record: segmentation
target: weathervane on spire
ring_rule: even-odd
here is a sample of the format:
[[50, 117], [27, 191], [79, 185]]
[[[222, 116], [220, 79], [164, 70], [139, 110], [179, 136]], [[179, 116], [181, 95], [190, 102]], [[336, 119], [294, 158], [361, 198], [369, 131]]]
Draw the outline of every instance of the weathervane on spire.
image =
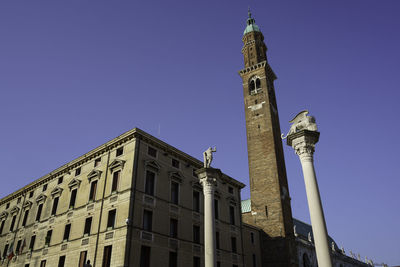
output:
[[251, 14], [250, 7], [248, 7], [248, 17], [251, 18]]

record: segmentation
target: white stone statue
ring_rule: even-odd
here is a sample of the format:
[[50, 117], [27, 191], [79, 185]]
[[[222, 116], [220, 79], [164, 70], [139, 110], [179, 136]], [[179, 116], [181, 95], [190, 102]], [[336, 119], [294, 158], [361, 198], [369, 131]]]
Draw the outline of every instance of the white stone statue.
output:
[[335, 251], [335, 243], [333, 242], [331, 243], [332, 251]]
[[345, 251], [343, 246], [342, 245], [341, 250], [342, 254], [345, 254]]
[[296, 225], [294, 225], [294, 230], [293, 228], [295, 237], [299, 236], [298, 235], [297, 231], [296, 230]]
[[287, 138], [288, 135], [298, 132], [302, 130], [317, 131], [317, 126], [315, 122], [315, 118], [312, 116], [307, 116], [308, 112], [308, 110], [304, 110], [299, 113], [290, 121], [288, 122], [292, 123], [292, 124], [289, 131], [287, 135], [281, 134], [281, 138], [283, 139]]
[[214, 148], [210, 147], [204, 152], [203, 153], [204, 164], [204, 168], [210, 168], [212, 160], [213, 160], [213, 155], [212, 153], [217, 151], [216, 146]]
[[308, 241], [311, 242], [312, 242], [312, 239], [311, 234], [312, 233], [308, 232]]

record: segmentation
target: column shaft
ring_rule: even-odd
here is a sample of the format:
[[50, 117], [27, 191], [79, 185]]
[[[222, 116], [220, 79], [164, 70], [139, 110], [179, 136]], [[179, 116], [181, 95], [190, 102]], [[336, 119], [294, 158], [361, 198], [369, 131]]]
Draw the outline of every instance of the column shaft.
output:
[[204, 236], [205, 258], [205, 267], [216, 267], [216, 256], [215, 249], [216, 245], [215, 236], [215, 225], [214, 202], [214, 190], [213, 185], [209, 185], [205, 183], [203, 184], [204, 200]]
[[311, 221], [315, 244], [316, 253], [319, 266], [328, 267], [332, 266], [327, 236], [328, 236], [325, 221], [321, 200], [315, 173], [312, 156], [308, 155], [301, 155], [300, 157], [305, 183], [307, 197]]

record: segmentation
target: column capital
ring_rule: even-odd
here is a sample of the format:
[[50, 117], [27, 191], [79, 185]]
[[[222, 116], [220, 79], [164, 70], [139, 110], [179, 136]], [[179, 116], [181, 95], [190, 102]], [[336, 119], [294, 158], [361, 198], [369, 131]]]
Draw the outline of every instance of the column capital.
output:
[[220, 169], [208, 168], [202, 168], [200, 169], [195, 171], [199, 179], [200, 184], [203, 186], [203, 191], [206, 195], [206, 193], [213, 194], [217, 179], [221, 178], [222, 173], [221, 173]]
[[301, 160], [311, 160], [311, 162], [313, 158], [313, 154], [315, 150], [315, 144], [318, 142], [320, 133], [316, 131], [304, 130], [291, 134], [287, 137], [287, 144], [292, 147], [295, 151], [295, 153], [299, 156]]

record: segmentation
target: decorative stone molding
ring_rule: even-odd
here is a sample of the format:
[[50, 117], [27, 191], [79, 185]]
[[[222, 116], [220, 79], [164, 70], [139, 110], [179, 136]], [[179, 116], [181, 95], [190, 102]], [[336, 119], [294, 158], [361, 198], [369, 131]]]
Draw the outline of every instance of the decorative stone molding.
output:
[[54, 188], [51, 192], [51, 196], [54, 198], [61, 195], [62, 191], [63, 191], [63, 189], [59, 187]]
[[75, 188], [79, 188], [81, 181], [79, 179], [73, 178], [68, 184], [69, 189], [71, 190]]
[[228, 196], [227, 198], [226, 196], [226, 200], [230, 203], [230, 205], [236, 206], [237, 205], [237, 201], [236, 198], [232, 197], [233, 196]]
[[23, 207], [22, 205], [23, 209], [30, 209], [33, 203], [31, 201], [27, 200], [26, 200], [23, 205]]
[[146, 169], [152, 170], [153, 171], [157, 173], [158, 173], [161, 168], [161, 167], [156, 161], [152, 160], [145, 160], [144, 164], [145, 164]]
[[13, 215], [19, 212], [20, 208], [16, 206], [15, 206], [10, 210], [10, 214]]
[[47, 196], [43, 194], [41, 194], [36, 198], [36, 202], [37, 204], [41, 203], [44, 203], [46, 200]]
[[178, 172], [174, 171], [176, 172], [169, 172], [168, 175], [170, 179], [175, 181], [179, 183], [182, 183], [183, 179], [184, 181], [184, 176], [180, 173], [182, 172]]
[[0, 214], [0, 221], [5, 220], [6, 220], [8, 216], [8, 212], [4, 211]]
[[109, 168], [111, 173], [117, 170], [123, 169], [125, 162], [124, 160], [118, 159], [114, 159], [112, 163], [110, 165], [109, 163]]
[[101, 177], [101, 175], [102, 171], [94, 169], [95, 170], [93, 170], [87, 175], [87, 179], [88, 177], [89, 182], [93, 179], [100, 179]]

